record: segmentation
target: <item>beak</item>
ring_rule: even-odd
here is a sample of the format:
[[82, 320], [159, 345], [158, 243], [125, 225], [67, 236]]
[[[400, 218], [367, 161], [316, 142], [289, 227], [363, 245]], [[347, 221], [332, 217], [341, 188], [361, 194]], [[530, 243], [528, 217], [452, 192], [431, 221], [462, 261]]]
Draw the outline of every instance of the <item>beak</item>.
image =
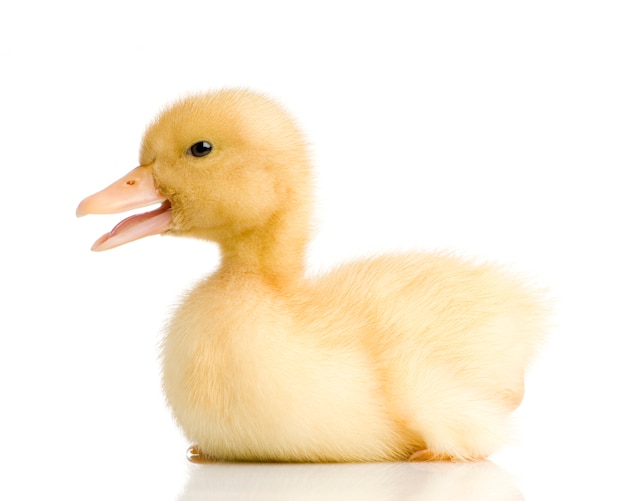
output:
[[156, 189], [151, 166], [139, 166], [103, 190], [83, 200], [79, 205], [75, 214], [79, 217], [89, 214], [113, 214], [143, 207], [157, 203], [161, 203], [160, 207], [152, 211], [132, 216], [123, 220], [108, 233], [99, 238], [92, 247], [93, 252], [107, 250], [144, 237], [165, 232], [169, 229], [172, 218], [170, 202], [161, 194]]

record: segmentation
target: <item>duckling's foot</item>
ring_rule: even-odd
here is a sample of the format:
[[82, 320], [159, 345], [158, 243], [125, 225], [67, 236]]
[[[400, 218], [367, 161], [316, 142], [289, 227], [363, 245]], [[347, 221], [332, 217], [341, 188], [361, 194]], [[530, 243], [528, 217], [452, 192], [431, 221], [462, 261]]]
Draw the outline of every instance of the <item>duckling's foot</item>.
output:
[[186, 456], [188, 460], [193, 463], [201, 464], [212, 463], [217, 461], [216, 459], [203, 453], [197, 445], [193, 445], [188, 448]]
[[407, 459], [411, 462], [439, 461], [449, 461], [453, 459], [446, 454], [436, 453], [428, 449], [423, 449], [415, 452]]
[[462, 462], [473, 461], [482, 461], [486, 459], [487, 455], [468, 455], [458, 456], [440, 452], [435, 452], [429, 449], [425, 449], [421, 450], [418, 450], [409, 457], [409, 461], [417, 462], [434, 461]]

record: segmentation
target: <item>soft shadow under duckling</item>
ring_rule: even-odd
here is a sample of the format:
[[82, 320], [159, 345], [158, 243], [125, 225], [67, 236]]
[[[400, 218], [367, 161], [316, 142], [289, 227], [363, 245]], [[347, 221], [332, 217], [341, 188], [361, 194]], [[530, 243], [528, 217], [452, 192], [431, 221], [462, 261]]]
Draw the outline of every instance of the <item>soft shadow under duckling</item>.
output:
[[262, 95], [244, 90], [224, 90], [185, 98], [166, 109], [148, 128], [142, 143], [139, 166], [111, 186], [81, 202], [76, 214], [115, 213], [160, 202], [159, 209], [127, 218], [94, 244], [93, 250], [106, 250], [148, 235], [163, 234], [190, 236], [218, 242], [222, 255], [219, 270], [188, 293], [169, 322], [162, 349], [164, 391], [176, 419], [202, 457], [252, 461], [372, 461], [452, 459], [473, 460], [485, 458], [509, 437], [508, 417], [523, 399], [525, 370], [543, 336], [545, 312], [540, 296], [517, 278], [492, 265], [478, 264], [447, 255], [422, 253], [381, 256], [342, 266], [327, 274], [310, 278], [304, 275], [304, 256], [309, 235], [311, 173], [305, 142], [290, 117], [279, 105]]

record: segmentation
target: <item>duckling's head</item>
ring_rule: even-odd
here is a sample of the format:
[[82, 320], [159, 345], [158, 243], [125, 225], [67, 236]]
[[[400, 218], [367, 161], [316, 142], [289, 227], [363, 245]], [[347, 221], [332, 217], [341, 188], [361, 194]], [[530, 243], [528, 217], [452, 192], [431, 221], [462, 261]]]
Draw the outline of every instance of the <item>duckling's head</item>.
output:
[[187, 97], [166, 108], [146, 130], [140, 150], [140, 166], [105, 189], [82, 201], [77, 210], [78, 215], [120, 212], [161, 202], [159, 209], [127, 218], [94, 244], [93, 250], [106, 250], [149, 235], [163, 233], [196, 237], [216, 241], [229, 253], [245, 242], [264, 253], [274, 241], [285, 239], [298, 247], [305, 240], [308, 223], [310, 173], [305, 141], [290, 116], [275, 102], [260, 94], [243, 90], [228, 89], [215, 92]]

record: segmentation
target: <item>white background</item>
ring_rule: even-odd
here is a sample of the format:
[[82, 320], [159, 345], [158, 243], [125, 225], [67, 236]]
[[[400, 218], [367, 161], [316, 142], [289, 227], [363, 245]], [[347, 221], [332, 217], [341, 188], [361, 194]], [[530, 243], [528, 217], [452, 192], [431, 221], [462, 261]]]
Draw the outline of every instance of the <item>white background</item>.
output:
[[[253, 499], [329, 498], [332, 491], [341, 499], [459, 499], [520, 499], [568, 499], [577, 494], [588, 499], [626, 499], [623, 483], [625, 350], [624, 173], [626, 166], [626, 16], [623, 1], [348, 2], [134, 1], [3, 2], [0, 11], [0, 185], [2, 216], [0, 275], [2, 288], [0, 350], [0, 499], [224, 499], [226, 490]], [[157, 348], [162, 324], [179, 293], [217, 266], [218, 252], [213, 244], [156, 236], [101, 254], [89, 253], [90, 243], [120, 220], [119, 215], [74, 219], [77, 202], [135, 167], [142, 130], [162, 105], [188, 92], [232, 85], [250, 87], [277, 97], [299, 120], [313, 147], [318, 189], [317, 229], [309, 257], [312, 271], [360, 255], [396, 249], [445, 249], [509, 264], [549, 287], [556, 301], [553, 333], [528, 379], [527, 397], [517, 416], [519, 440], [474, 469], [399, 465], [313, 467], [221, 465], [193, 469], [184, 459], [185, 444], [161, 398]]]

